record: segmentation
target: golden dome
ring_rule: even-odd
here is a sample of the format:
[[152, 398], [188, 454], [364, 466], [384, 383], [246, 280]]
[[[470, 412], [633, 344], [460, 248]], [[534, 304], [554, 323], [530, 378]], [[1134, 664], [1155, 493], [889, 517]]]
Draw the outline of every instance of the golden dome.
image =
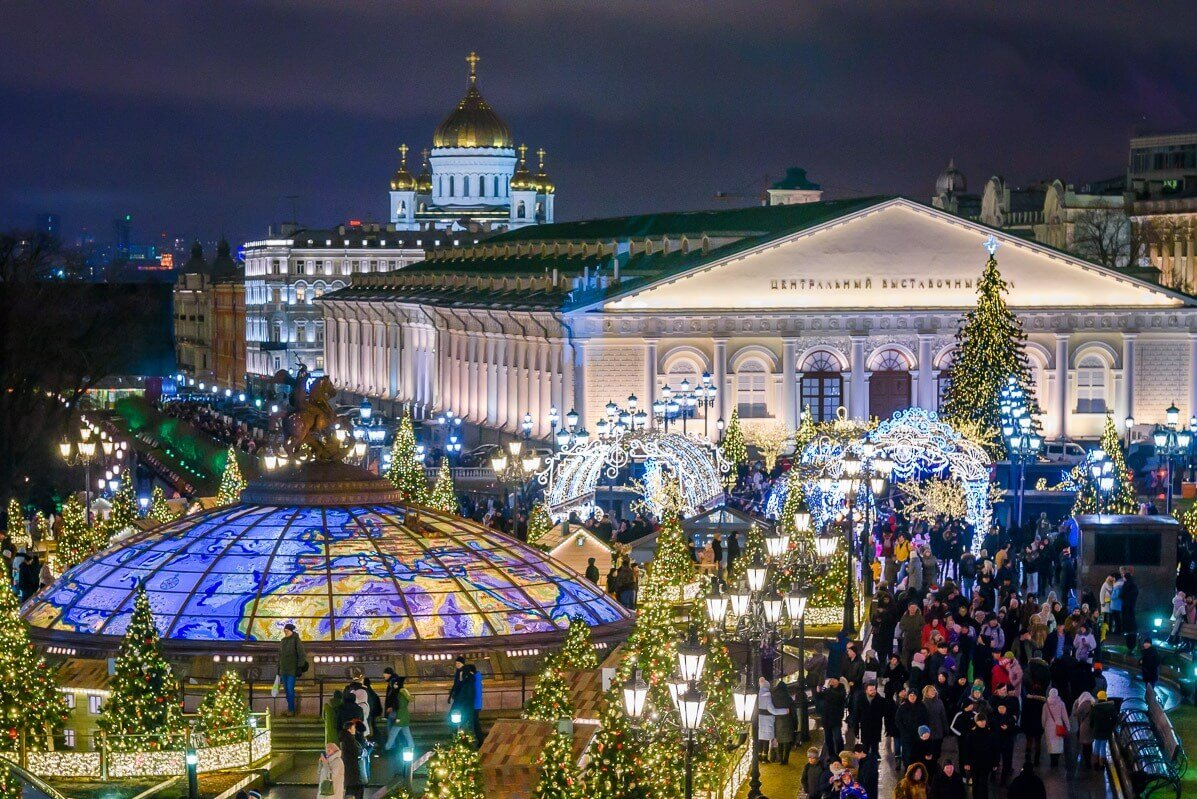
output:
[[407, 169], [406, 164], [406, 156], [408, 149], [407, 144], [402, 144], [399, 149], [401, 156], [401, 163], [391, 181], [390, 186], [391, 190], [396, 191], [413, 191], [416, 187], [416, 180]]
[[555, 192], [555, 187], [551, 180], [545, 171], [545, 158], [546, 152], [543, 147], [537, 150], [539, 161], [538, 173], [535, 177], [535, 184], [539, 193], [548, 194]]
[[416, 180], [416, 191], [420, 194], [431, 194], [432, 190], [432, 180], [428, 161], [429, 151], [427, 148], [422, 151], [422, 169]]
[[436, 129], [433, 140], [434, 147], [493, 148], [512, 148], [513, 142], [509, 129], [484, 99], [477, 87], [476, 66], [480, 58], [472, 51], [466, 59], [470, 66], [469, 85], [466, 93], [456, 108]]
[[518, 166], [510, 181], [510, 189], [513, 191], [520, 191], [537, 190], [536, 182], [534, 177], [527, 167], [526, 161], [527, 145], [521, 144], [519, 148], [520, 158]]

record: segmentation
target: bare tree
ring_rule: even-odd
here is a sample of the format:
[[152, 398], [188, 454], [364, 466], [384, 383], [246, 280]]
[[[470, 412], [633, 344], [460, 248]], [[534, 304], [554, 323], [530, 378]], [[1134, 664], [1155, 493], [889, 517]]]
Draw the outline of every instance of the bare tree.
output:
[[1081, 212], [1075, 219], [1070, 250], [1078, 256], [1111, 268], [1123, 269], [1135, 265], [1143, 251], [1143, 246], [1137, 231], [1122, 208], [1106, 204], [1102, 204]]

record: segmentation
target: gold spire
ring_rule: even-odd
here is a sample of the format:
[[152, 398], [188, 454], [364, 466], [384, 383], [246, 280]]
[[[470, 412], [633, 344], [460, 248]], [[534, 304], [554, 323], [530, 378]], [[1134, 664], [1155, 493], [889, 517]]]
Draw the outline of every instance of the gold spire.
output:
[[469, 65], [469, 79], [471, 84], [475, 83], [477, 79], [476, 69], [479, 62], [481, 60], [475, 51], [471, 51], [466, 58], [466, 60]]
[[481, 58], [472, 50], [466, 58], [469, 68], [469, 77], [467, 91], [456, 107], [436, 129], [432, 144], [437, 148], [497, 148], [508, 149], [512, 147], [512, 137], [507, 127], [482, 96], [477, 85], [477, 66]]
[[422, 166], [421, 171], [416, 180], [416, 191], [420, 194], [431, 194], [432, 190], [432, 182], [428, 159], [430, 152], [429, 148], [425, 148], [421, 151], [422, 159]]
[[398, 149], [401, 155], [401, 163], [390, 183], [391, 190], [396, 191], [410, 191], [416, 189], [416, 181], [407, 169], [406, 164], [406, 157], [409, 147], [404, 142]]
[[546, 194], [555, 193], [555, 187], [551, 180], [545, 171], [545, 163], [546, 151], [542, 146], [536, 151], [539, 161], [538, 173], [535, 177], [535, 184], [538, 192]]
[[539, 161], [539, 170], [543, 173], [545, 161], [546, 151], [542, 146], [536, 151]]
[[526, 158], [528, 148], [526, 144], [522, 144], [517, 148], [520, 155], [519, 164], [510, 182], [510, 189], [514, 191], [518, 191], [537, 190], [536, 182], [533, 176], [527, 167]]

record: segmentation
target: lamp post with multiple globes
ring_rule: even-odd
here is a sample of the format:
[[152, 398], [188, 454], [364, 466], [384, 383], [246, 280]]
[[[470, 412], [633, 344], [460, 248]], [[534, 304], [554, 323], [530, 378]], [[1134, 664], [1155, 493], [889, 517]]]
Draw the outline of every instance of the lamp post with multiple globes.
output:
[[1166, 512], [1169, 516], [1172, 512], [1173, 498], [1173, 460], [1184, 462], [1189, 457], [1190, 449], [1197, 427], [1197, 417], [1190, 420], [1190, 426], [1187, 430], [1179, 428], [1179, 410], [1173, 403], [1165, 412], [1166, 423], [1153, 431], [1152, 436], [1157, 458], [1165, 460], [1167, 485], [1166, 494]]
[[59, 451], [65, 462], [71, 466], [83, 465], [84, 469], [84, 484], [85, 488], [84, 501], [86, 508], [86, 521], [89, 527], [92, 523], [91, 486], [90, 470], [93, 463], [101, 462], [105, 457], [112, 454], [114, 443], [106, 437], [100, 437], [98, 441], [92, 439], [93, 429], [87, 422], [80, 425], [79, 438], [75, 443], [65, 438], [59, 445]]

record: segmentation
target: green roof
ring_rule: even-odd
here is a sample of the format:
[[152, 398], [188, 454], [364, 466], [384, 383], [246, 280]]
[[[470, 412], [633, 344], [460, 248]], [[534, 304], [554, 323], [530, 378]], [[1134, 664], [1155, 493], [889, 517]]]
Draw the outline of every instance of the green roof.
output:
[[822, 189], [820, 185], [809, 180], [805, 169], [798, 167], [792, 167], [787, 170], [786, 176], [783, 179], [772, 184], [771, 189], [788, 190], [817, 190]]

